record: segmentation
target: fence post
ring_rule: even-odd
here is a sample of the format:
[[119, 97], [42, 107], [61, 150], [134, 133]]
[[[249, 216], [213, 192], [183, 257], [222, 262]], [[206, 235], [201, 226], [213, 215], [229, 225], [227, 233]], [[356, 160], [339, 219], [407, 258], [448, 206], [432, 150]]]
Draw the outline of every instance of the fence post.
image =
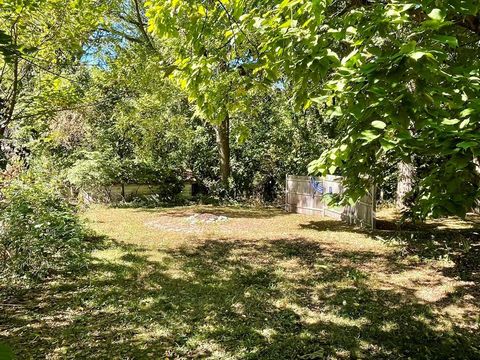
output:
[[376, 224], [376, 186], [374, 185], [372, 185], [371, 194], [372, 199], [371, 218], [371, 226], [372, 230], [375, 230]]
[[323, 215], [325, 218], [326, 214], [326, 209], [327, 205], [325, 199], [325, 189], [326, 187], [325, 180], [323, 177], [321, 178], [323, 191], [322, 198]]

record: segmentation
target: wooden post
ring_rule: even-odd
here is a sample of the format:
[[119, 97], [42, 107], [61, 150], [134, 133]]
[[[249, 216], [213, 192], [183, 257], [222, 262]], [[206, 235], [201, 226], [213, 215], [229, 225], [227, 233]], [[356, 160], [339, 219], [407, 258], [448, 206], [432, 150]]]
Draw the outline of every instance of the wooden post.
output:
[[376, 189], [375, 185], [372, 186], [371, 195], [372, 200], [371, 217], [371, 226], [372, 230], [375, 230], [376, 224]]
[[285, 179], [285, 187], [284, 191], [285, 201], [285, 211], [290, 212], [289, 206], [288, 191], [288, 174], [286, 174]]
[[322, 201], [323, 215], [325, 218], [326, 214], [326, 205], [327, 207], [325, 200], [324, 193], [325, 195], [325, 180], [323, 177], [321, 178], [323, 191], [322, 197]]

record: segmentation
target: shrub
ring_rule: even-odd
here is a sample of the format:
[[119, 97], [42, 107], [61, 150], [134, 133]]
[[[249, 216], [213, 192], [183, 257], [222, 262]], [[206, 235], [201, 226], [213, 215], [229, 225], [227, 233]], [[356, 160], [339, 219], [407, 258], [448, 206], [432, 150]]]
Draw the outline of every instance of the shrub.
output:
[[112, 160], [102, 156], [102, 153], [97, 152], [86, 153], [85, 158], [77, 160], [67, 172], [67, 180], [74, 185], [85, 190], [89, 190], [104, 186], [109, 186], [114, 182], [112, 173], [117, 166], [116, 162]]
[[20, 180], [15, 180], [2, 189], [3, 199], [1, 205], [0, 224], [0, 260], [4, 265], [0, 271], [2, 275], [32, 279], [42, 279], [54, 273], [71, 271], [83, 266], [85, 253], [84, 230], [76, 214], [74, 207], [66, 202], [59, 192], [46, 184]]
[[162, 201], [169, 203], [177, 203], [180, 199], [180, 195], [184, 187], [184, 183], [183, 178], [179, 175], [177, 175], [170, 171], [165, 171], [162, 175], [162, 173], [158, 174], [157, 181], [158, 185], [158, 189], [156, 194], [158, 198]]
[[148, 199], [138, 195], [129, 196], [121, 200], [129, 202], [134, 200], [138, 202], [170, 203], [177, 203], [180, 199], [180, 193], [182, 192], [184, 184], [182, 176], [183, 171], [178, 169], [173, 170], [166, 167], [159, 167], [158, 164], [154, 164], [138, 159], [120, 159], [114, 156], [110, 156], [108, 152], [103, 153], [97, 152], [84, 152], [81, 159], [77, 160], [72, 167], [68, 169], [66, 178], [69, 184], [73, 185], [75, 189], [84, 191], [90, 195], [96, 201], [102, 201], [113, 202], [112, 193], [112, 187], [116, 185], [126, 185], [130, 184], [143, 185], [149, 185], [156, 190]]

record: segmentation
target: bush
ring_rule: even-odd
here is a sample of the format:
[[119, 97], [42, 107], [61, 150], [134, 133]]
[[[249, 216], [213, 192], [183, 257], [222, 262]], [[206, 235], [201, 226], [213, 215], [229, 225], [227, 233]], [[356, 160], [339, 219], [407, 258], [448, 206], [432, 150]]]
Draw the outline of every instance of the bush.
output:
[[45, 278], [53, 273], [68, 272], [83, 266], [85, 253], [84, 230], [75, 212], [75, 208], [66, 202], [59, 192], [45, 184], [19, 180], [14, 180], [6, 187], [2, 189], [2, 199], [0, 219], [0, 260], [4, 265], [0, 271], [2, 275], [32, 279], [41, 279]]
[[[68, 169], [66, 178], [69, 184], [73, 185], [74, 189], [84, 191], [96, 201], [100, 201], [113, 202], [118, 199], [112, 198], [112, 187], [119, 185], [127, 185], [131, 184], [140, 185], [148, 185], [155, 189], [154, 193], [147, 199], [139, 195], [128, 196], [120, 200], [129, 202], [134, 201], [140, 202], [177, 203], [180, 199], [180, 194], [183, 190], [184, 184], [182, 176], [183, 171], [179, 169], [174, 170], [166, 168], [138, 159], [127, 159], [121, 160], [117, 157], [110, 157], [108, 153], [92, 152], [84, 152], [81, 159], [77, 160], [72, 167]], [[153, 196], [153, 200], [148, 199]]]
[[163, 173], [159, 173], [157, 178], [158, 188], [156, 195], [158, 199], [164, 202], [171, 203], [175, 203], [181, 200], [180, 197], [182, 191], [184, 187], [184, 182], [182, 177], [171, 172], [167, 172]]
[[114, 181], [114, 174], [118, 166], [117, 162], [105, 156], [99, 152], [82, 152], [83, 158], [77, 160], [67, 171], [67, 180], [73, 185], [86, 191], [89, 191], [103, 187], [110, 186]]

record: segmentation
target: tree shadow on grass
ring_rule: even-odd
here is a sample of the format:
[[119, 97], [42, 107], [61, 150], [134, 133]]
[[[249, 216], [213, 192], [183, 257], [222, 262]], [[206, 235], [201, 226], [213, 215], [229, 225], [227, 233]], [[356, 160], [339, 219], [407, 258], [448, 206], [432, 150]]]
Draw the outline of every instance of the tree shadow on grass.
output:
[[450, 271], [450, 275], [454, 276], [458, 276], [463, 280], [477, 282], [480, 286], [480, 232], [474, 229], [470, 230], [449, 229], [441, 230], [392, 231], [370, 231], [353, 227], [339, 222], [328, 220], [322, 220], [320, 221], [311, 221], [300, 225], [302, 229], [308, 229], [318, 231], [342, 231], [354, 233], [363, 233], [377, 240], [392, 244], [399, 245], [399, 250], [404, 256], [411, 255], [415, 255], [425, 259], [448, 259], [453, 261], [455, 265]]
[[364, 229], [350, 225], [342, 221], [326, 218], [322, 218], [322, 220], [313, 220], [300, 224], [300, 228], [305, 230], [324, 231], [340, 231], [362, 233], [366, 233], [369, 231]]
[[[0, 316], [0, 336], [12, 347], [19, 358], [57, 358], [142, 359], [173, 358], [305, 359], [354, 358], [387, 359], [409, 358], [422, 359], [478, 359], [480, 339], [474, 328], [459, 327], [445, 314], [439, 315], [436, 305], [423, 303], [408, 289], [390, 289], [371, 282], [371, 274], [358, 270], [356, 265], [372, 260], [379, 255], [366, 251], [353, 257], [351, 252], [331, 251], [317, 242], [301, 238], [254, 241], [210, 239], [195, 247], [185, 247], [164, 251], [162, 261], [152, 261], [145, 249], [117, 244], [103, 250], [109, 255], [92, 261], [88, 277], [64, 279], [27, 292], [17, 299], [17, 307], [4, 308]], [[390, 258], [388, 270], [395, 272], [400, 264]]]

